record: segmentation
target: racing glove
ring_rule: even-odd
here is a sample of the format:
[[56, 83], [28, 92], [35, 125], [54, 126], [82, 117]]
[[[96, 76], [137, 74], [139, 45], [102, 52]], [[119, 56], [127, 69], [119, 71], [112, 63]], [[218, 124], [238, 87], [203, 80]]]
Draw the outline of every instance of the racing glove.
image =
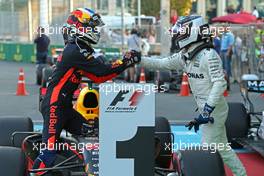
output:
[[124, 54], [122, 62], [128, 67], [133, 66], [135, 64], [140, 62], [141, 60], [141, 54], [138, 52], [134, 50], [132, 50], [130, 51], [125, 53], [125, 56]]
[[187, 127], [189, 131], [190, 130], [194, 127], [195, 132], [197, 132], [199, 130], [199, 126], [202, 124], [206, 124], [210, 122], [210, 123], [214, 123], [214, 118], [212, 117], [210, 117], [210, 115], [213, 111], [216, 108], [210, 106], [206, 103], [204, 107], [203, 112], [197, 117], [199, 118], [193, 118], [195, 119], [191, 121], [187, 124], [184, 126]]

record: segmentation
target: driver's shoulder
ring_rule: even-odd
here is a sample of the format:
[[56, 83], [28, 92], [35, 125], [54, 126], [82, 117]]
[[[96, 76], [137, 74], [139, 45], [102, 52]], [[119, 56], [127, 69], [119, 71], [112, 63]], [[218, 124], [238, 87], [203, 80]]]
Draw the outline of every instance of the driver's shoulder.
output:
[[197, 56], [199, 59], [200, 60], [208, 61], [219, 57], [219, 56], [215, 49], [213, 48], [205, 48], [201, 50], [197, 55]]

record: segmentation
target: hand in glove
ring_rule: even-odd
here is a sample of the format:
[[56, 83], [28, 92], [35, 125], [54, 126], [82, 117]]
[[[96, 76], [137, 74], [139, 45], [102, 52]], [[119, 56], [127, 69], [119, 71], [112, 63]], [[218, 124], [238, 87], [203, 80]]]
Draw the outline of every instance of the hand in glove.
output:
[[135, 64], [140, 62], [141, 60], [141, 54], [138, 52], [134, 50], [132, 50], [130, 51], [125, 53], [124, 57], [123, 55], [123, 60], [122, 60], [124, 64], [128, 67], [133, 66]]
[[214, 123], [214, 118], [212, 117], [210, 117], [210, 115], [213, 111], [215, 107], [212, 107], [210, 106], [206, 103], [203, 110], [203, 113], [198, 116], [198, 118], [193, 118], [195, 119], [189, 122], [189, 123], [185, 125], [186, 128], [187, 126], [190, 131], [194, 126], [195, 133], [196, 132], [199, 130], [199, 126], [202, 124], [206, 124], [210, 122], [210, 123]]

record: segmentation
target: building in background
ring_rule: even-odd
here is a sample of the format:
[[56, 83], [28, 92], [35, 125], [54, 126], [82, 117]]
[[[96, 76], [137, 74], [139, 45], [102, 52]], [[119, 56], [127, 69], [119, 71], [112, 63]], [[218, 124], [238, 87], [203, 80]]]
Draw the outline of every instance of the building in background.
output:
[[237, 13], [242, 7], [244, 11], [248, 12], [252, 12], [253, 7], [256, 6], [257, 6], [262, 16], [264, 16], [264, 0], [193, 0], [193, 4], [192, 13], [196, 13], [201, 15], [209, 19], [214, 18], [212, 17], [220, 16], [224, 15], [228, 13]]
[[[32, 42], [37, 27], [41, 25], [43, 26], [47, 25], [55, 27], [59, 28], [65, 21], [69, 12], [78, 7], [88, 7], [99, 10], [102, 15], [112, 16], [121, 14], [121, 0], [18, 0], [0, 0], [0, 41], [17, 42]], [[237, 12], [242, 6], [246, 12], [247, 11], [251, 12], [255, 4], [259, 8], [260, 16], [263, 16], [264, 0], [193, 0], [192, 13], [198, 13], [210, 20], [213, 17], [226, 14], [227, 9]], [[124, 13], [127, 15], [137, 15], [137, 0], [125, 0], [125, 8]], [[62, 44], [62, 39], [60, 35], [49, 35], [53, 44]], [[159, 18], [163, 11], [155, 13]], [[141, 0], [141, 3], [147, 1]]]

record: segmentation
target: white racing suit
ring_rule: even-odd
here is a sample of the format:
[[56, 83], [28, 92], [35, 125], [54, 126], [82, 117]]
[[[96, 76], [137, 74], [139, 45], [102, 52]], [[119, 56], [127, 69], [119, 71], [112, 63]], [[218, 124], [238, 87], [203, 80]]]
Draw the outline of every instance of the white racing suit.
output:
[[[192, 60], [185, 60], [179, 52], [171, 56], [162, 59], [142, 58], [141, 62], [142, 66], [150, 69], [165, 70], [183, 70], [187, 73], [191, 89], [198, 107], [199, 112], [202, 113], [205, 103], [206, 103], [210, 106], [215, 108], [211, 115], [215, 119], [213, 124], [210, 123], [202, 125], [202, 142], [207, 145], [207, 146], [211, 144], [219, 146], [219, 152], [223, 159], [224, 163], [228, 165], [232, 171], [236, 176], [245, 176], [246, 172], [242, 164], [235, 153], [231, 148], [228, 143], [226, 133], [225, 122], [227, 118], [228, 112], [228, 106], [223, 94], [226, 88], [226, 82], [223, 71], [222, 66], [222, 62], [219, 56], [214, 49], [207, 49], [203, 49], [196, 54]], [[221, 144], [222, 150], [220, 150], [220, 145], [217, 144]], [[225, 146], [223, 150], [223, 146]]]

